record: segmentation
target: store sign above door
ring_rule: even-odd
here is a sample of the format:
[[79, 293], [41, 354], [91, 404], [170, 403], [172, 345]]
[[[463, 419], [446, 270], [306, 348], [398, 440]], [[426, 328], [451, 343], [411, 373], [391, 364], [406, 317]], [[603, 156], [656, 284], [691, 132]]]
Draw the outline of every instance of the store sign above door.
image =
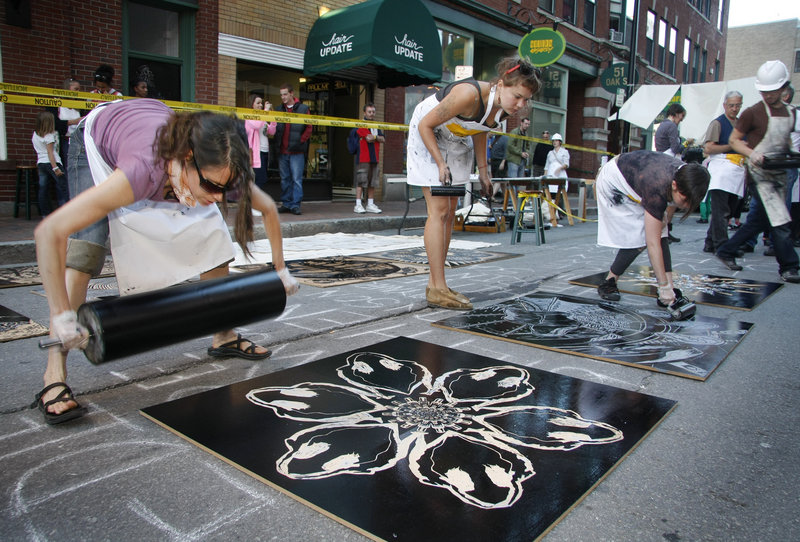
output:
[[[354, 52], [358, 42], [355, 35], [346, 35], [334, 33], [329, 40], [322, 42], [319, 51], [319, 58], [332, 57], [343, 54], [350, 54]], [[393, 35], [393, 51], [395, 55], [411, 59], [420, 62], [424, 61], [423, 50], [423, 46], [418, 43], [405, 32], [402, 36]]]
[[320, 57], [323, 58], [332, 55], [351, 52], [353, 51], [353, 44], [352, 40], [355, 36], [340, 35], [334, 32], [333, 34], [328, 42], [322, 42], [320, 49]]
[[525, 59], [533, 65], [540, 67], [547, 66], [554, 63], [562, 56], [565, 51], [566, 45], [566, 40], [561, 32], [547, 28], [537, 28], [532, 31], [523, 37], [519, 45], [518, 49], [520, 57]]

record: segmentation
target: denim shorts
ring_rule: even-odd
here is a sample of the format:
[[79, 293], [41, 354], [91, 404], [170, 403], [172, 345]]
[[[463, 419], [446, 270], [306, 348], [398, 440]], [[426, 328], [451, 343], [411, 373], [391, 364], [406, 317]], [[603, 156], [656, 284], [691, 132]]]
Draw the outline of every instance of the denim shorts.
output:
[[[67, 249], [66, 266], [94, 277], [99, 275], [106, 258], [109, 233], [108, 218], [103, 218], [89, 226], [71, 235], [69, 239]], [[84, 131], [84, 125], [82, 121], [70, 139], [68, 166], [68, 172], [69, 192], [73, 198], [82, 192], [95, 186], [85, 150]]]

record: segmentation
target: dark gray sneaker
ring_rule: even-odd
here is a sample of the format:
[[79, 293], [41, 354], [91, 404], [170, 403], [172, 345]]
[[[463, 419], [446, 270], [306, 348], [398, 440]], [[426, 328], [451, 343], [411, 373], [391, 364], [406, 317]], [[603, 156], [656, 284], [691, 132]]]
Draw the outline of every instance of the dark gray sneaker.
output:
[[597, 287], [598, 294], [602, 299], [610, 301], [620, 301], [620, 295], [619, 290], [616, 283], [616, 279], [612, 277], [606, 280]]
[[797, 269], [790, 269], [792, 270], [787, 270], [781, 273], [781, 277], [783, 281], [790, 283], [800, 283], [800, 275]]
[[744, 268], [736, 262], [735, 258], [729, 258], [725, 256], [721, 256], [719, 253], [715, 254], [715, 255], [719, 261], [729, 269], [733, 271], [740, 271]]

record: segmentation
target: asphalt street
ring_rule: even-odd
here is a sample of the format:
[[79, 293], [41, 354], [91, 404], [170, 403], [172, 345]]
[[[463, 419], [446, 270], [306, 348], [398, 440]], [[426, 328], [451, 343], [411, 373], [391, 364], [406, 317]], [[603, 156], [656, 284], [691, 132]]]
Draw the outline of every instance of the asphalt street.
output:
[[[38, 411], [27, 408], [41, 384], [45, 356], [37, 347], [37, 338], [0, 344], [3, 375], [0, 397], [0, 540], [210, 540], [355, 541], [367, 538], [222, 461], [139, 415], [140, 408], [285, 369], [395, 337], [410, 337], [504, 361], [675, 400], [678, 407], [544, 537], [545, 541], [703, 541], [800, 540], [800, 473], [797, 428], [800, 423], [799, 286], [787, 284], [751, 312], [699, 305], [698, 314], [754, 323], [753, 329], [710, 377], [703, 382], [443, 329], [430, 324], [454, 313], [427, 307], [424, 298], [426, 274], [323, 289], [304, 285], [280, 317], [242, 328], [245, 335], [273, 349], [272, 358], [259, 362], [208, 357], [209, 336], [94, 367], [78, 353], [70, 354], [69, 381], [89, 415], [61, 426], [47, 427]], [[521, 257], [447, 270], [449, 285], [471, 297], [477, 308], [538, 290], [597, 299], [595, 290], [569, 284], [567, 280], [607, 269], [615, 252], [595, 245], [596, 225], [588, 223], [548, 230], [546, 245], [536, 246], [532, 234], [513, 246], [509, 234], [458, 233], [453, 238], [500, 243], [488, 250], [517, 254]], [[759, 248], [741, 261], [745, 270], [734, 274], [701, 250], [706, 229], [692, 218], [674, 228], [682, 242], [672, 245], [675, 270], [779, 282], [776, 262]], [[48, 312], [41, 285], [0, 290], [0, 303], [46, 325]], [[637, 309], [654, 309], [653, 298], [623, 294], [620, 304]], [[113, 279], [97, 279], [90, 296], [100, 296]], [[417, 228], [404, 235], [422, 235]], [[647, 265], [645, 254], [636, 263]]]

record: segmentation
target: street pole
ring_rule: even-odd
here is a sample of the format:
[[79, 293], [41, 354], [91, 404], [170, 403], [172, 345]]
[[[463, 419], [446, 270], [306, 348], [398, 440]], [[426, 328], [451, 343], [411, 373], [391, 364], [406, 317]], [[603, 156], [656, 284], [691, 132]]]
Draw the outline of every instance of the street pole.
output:
[[[630, 44], [630, 55], [628, 69], [627, 83], [625, 87], [625, 100], [629, 99], [633, 93], [635, 83], [636, 67], [636, 61], [638, 37], [639, 19], [639, 0], [633, 0], [634, 9]], [[623, 125], [622, 146], [622, 152], [628, 152], [630, 145], [630, 132], [631, 128], [629, 122], [625, 121]]]

